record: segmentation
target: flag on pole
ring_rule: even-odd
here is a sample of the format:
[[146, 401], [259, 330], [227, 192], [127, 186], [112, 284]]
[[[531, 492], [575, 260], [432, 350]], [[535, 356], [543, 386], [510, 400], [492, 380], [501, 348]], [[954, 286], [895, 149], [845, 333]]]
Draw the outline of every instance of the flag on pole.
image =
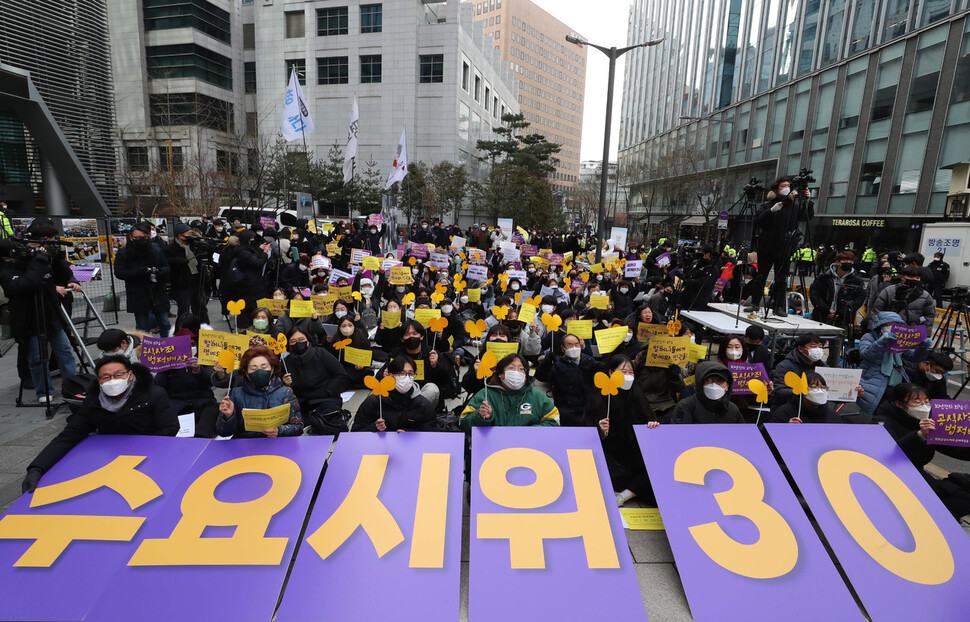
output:
[[305, 99], [294, 67], [291, 73], [285, 96], [282, 117], [281, 130], [284, 138], [289, 142], [305, 136], [313, 131], [314, 125], [308, 109], [305, 103]]
[[389, 189], [393, 184], [404, 179], [408, 173], [407, 164], [406, 135], [406, 127], [402, 133], [393, 164], [393, 169], [386, 183], [385, 190]]
[[357, 96], [355, 95], [352, 106], [352, 113], [349, 127], [347, 143], [345, 153], [345, 160], [343, 169], [344, 177], [344, 184], [348, 183], [353, 179], [358, 146], [359, 113]]

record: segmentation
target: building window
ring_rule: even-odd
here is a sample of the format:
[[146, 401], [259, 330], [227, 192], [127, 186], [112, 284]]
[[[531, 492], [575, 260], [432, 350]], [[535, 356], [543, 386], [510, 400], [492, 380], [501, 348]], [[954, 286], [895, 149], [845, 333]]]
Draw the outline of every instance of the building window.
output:
[[254, 112], [247, 112], [245, 117], [246, 123], [246, 129], [245, 134], [248, 136], [257, 136], [258, 124], [257, 114]]
[[144, 172], [149, 170], [149, 165], [148, 148], [144, 146], [129, 146], [127, 149], [127, 158], [129, 169], [132, 171]]
[[244, 62], [245, 84], [245, 93], [254, 93], [257, 91], [256, 74], [256, 62]]
[[497, 97], [493, 97], [492, 104], [492, 108], [493, 118], [497, 115], [499, 107], [499, 105]]
[[481, 78], [476, 75], [474, 79], [474, 89], [473, 96], [476, 102], [480, 101], [481, 95]]
[[360, 57], [361, 69], [361, 74], [360, 83], [380, 83], [382, 80], [382, 55], [363, 55]]
[[478, 3], [476, 7], [476, 13], [477, 15], [481, 15], [482, 11], [482, 3]]
[[239, 171], [239, 166], [238, 155], [234, 152], [222, 150], [216, 150], [216, 162], [217, 172], [225, 174], [236, 175]]
[[420, 55], [420, 83], [443, 83], [443, 54], [434, 54], [430, 55]]
[[255, 24], [253, 23], [243, 25], [243, 50], [255, 50]]
[[485, 88], [484, 105], [486, 111], [490, 111], [491, 93], [490, 88], [486, 86]]
[[[345, 56], [341, 57], [326, 57], [317, 59], [318, 67], [318, 84], [324, 85], [347, 84], [349, 80], [348, 65], [348, 57]], [[380, 59], [380, 55], [376, 58]]]
[[470, 67], [467, 62], [463, 62], [462, 73], [462, 89], [468, 93], [469, 87]]
[[201, 126], [224, 132], [232, 131], [234, 127], [234, 112], [232, 103], [197, 93], [180, 93], [176, 94], [163, 94], [151, 95], [149, 105], [151, 124], [155, 127], [186, 126]]
[[184, 44], [157, 46], [151, 46], [146, 49], [148, 74], [150, 79], [187, 78], [197, 78], [214, 85], [228, 89], [232, 89], [232, 63], [231, 59], [195, 44]]
[[305, 59], [285, 59], [285, 69], [284, 84], [289, 84], [290, 75], [294, 69], [296, 71], [298, 80], [301, 86], [306, 86], [306, 63]]
[[501, 30], [496, 30], [494, 33], [494, 38], [495, 40], [499, 40], [501, 37]]
[[378, 33], [382, 32], [382, 4], [373, 4], [371, 5], [360, 5], [361, 27], [361, 33]]
[[329, 36], [344, 35], [348, 34], [348, 7], [334, 7], [336, 8], [320, 9], [317, 10], [317, 32], [318, 36]]
[[303, 38], [305, 35], [305, 13], [302, 11], [288, 11], [284, 13], [285, 31], [285, 38]]
[[497, 15], [495, 18], [495, 23], [496, 25], [500, 25], [502, 16], [501, 15]]
[[185, 28], [193, 28], [226, 43], [231, 43], [230, 24], [230, 13], [205, 0], [191, 0], [187, 1], [167, 0], [144, 0], [144, 26], [146, 31]]
[[174, 172], [183, 170], [184, 164], [183, 152], [181, 146], [173, 146], [163, 145], [159, 147], [159, 157], [160, 167], [162, 171], [167, 173], [169, 170], [169, 149], [171, 153], [171, 170]]

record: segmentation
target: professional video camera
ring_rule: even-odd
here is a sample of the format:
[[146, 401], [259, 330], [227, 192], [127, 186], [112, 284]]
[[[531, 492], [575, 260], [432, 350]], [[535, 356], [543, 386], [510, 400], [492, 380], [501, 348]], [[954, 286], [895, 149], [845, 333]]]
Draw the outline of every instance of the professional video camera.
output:
[[963, 286], [956, 286], [951, 289], [951, 305], [967, 305], [970, 300], [970, 288]]
[[743, 188], [744, 193], [749, 197], [753, 197], [757, 194], [765, 191], [765, 187], [763, 185], [763, 180], [761, 180], [756, 177], [752, 176], [747, 184]]
[[809, 184], [813, 184], [817, 182], [816, 178], [812, 177], [813, 170], [805, 168], [802, 168], [797, 176], [791, 177], [790, 182], [793, 190], [805, 190]]
[[212, 257], [213, 253], [217, 252], [222, 245], [220, 241], [214, 239], [197, 236], [190, 237], [189, 246], [191, 251], [199, 261], [210, 261]]

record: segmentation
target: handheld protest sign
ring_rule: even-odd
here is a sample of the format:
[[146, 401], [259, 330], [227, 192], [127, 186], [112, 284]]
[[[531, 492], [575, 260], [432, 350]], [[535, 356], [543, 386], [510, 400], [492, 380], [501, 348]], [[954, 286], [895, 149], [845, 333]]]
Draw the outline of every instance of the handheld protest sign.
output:
[[609, 418], [610, 414], [610, 397], [618, 394], [620, 388], [623, 384], [625, 379], [622, 371], [616, 370], [610, 376], [603, 372], [597, 372], [594, 377], [594, 385], [599, 388], [602, 395], [607, 397], [608, 400], [606, 417]]
[[410, 293], [405, 294], [402, 300], [402, 305], [407, 306], [414, 302], [416, 295], [412, 292], [408, 292]]
[[456, 291], [460, 292], [466, 289], [467, 285], [466, 281], [462, 279], [460, 274], [456, 274], [454, 282], [454, 287]]
[[532, 297], [525, 300], [525, 304], [530, 304], [535, 307], [539, 308], [541, 304], [541, 298], [538, 294]]
[[756, 379], [752, 379], [748, 381], [747, 385], [754, 395], [757, 402], [758, 402], [762, 405], [759, 409], [758, 419], [755, 424], [760, 423], [760, 417], [768, 400], [768, 394], [767, 385], [762, 380]]
[[[807, 379], [804, 372], [800, 376], [793, 372], [790, 371], [786, 373], [784, 380], [786, 385], [790, 387], [795, 395], [807, 395], [808, 389]], [[802, 400], [798, 399], [799, 405], [798, 412], [799, 419], [801, 410]]]
[[267, 340], [267, 346], [278, 356], [284, 352], [285, 352], [288, 344], [285, 334], [279, 333], [275, 339], [270, 336]]
[[497, 319], [502, 320], [506, 319], [508, 315], [508, 311], [509, 311], [508, 307], [503, 305], [504, 306], [498, 306], [493, 308], [493, 314]]
[[230, 350], [222, 350], [217, 357], [217, 363], [225, 369], [229, 370], [230, 377], [227, 392], [227, 397], [232, 388], [232, 376], [236, 363], [236, 355]]
[[[373, 376], [365, 376], [364, 381], [365, 387], [371, 390], [372, 394], [379, 397], [388, 397], [391, 390], [396, 387], [396, 379], [393, 375], [388, 375], [379, 380]], [[383, 420], [382, 409], [382, 401], [378, 398], [379, 410], [379, 418]]]
[[434, 336], [432, 346], [434, 350], [436, 341], [437, 335], [441, 334], [448, 326], [448, 318], [438, 317], [436, 318], [431, 318], [428, 323], [428, 327], [434, 332]]
[[486, 396], [485, 402], [488, 402], [487, 393], [487, 379], [491, 377], [494, 373], [495, 367], [498, 362], [494, 353], [490, 351], [486, 351], [481, 357], [476, 375], [478, 379], [483, 379], [484, 381]]
[[238, 316], [241, 314], [245, 307], [245, 299], [240, 299], [235, 301], [231, 301], [227, 303], [227, 312], [233, 317], [234, 331], [238, 333]]
[[341, 350], [343, 350], [352, 343], [352, 339], [348, 338], [343, 340], [333, 343], [333, 348], [339, 352], [341, 362], [343, 359]]
[[430, 295], [430, 299], [433, 304], [440, 304], [444, 298], [444, 294], [437, 291]]
[[555, 346], [554, 341], [556, 332], [562, 324], [562, 318], [558, 315], [554, 315], [547, 313], [543, 313], [540, 319], [550, 334], [551, 348], [553, 351]]
[[487, 323], [483, 320], [479, 319], [476, 323], [470, 320], [465, 323], [465, 328], [471, 338], [480, 338], [487, 329]]

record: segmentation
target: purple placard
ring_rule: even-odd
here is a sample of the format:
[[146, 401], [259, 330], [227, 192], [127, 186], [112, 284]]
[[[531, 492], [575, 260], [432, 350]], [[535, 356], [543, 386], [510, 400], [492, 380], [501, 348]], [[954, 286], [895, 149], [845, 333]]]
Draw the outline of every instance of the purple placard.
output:
[[564, 254], [550, 253], [547, 258], [551, 265], [561, 265], [564, 261]]
[[522, 257], [527, 257], [538, 256], [538, 246], [524, 244], [520, 246], [520, 250]]
[[[36, 492], [21, 497], [9, 508], [0, 523], [0, 577], [0, 620], [82, 620], [116, 571], [127, 563], [141, 539], [141, 529], [130, 542], [73, 541], [49, 567], [13, 567], [17, 561], [34, 542], [27, 539], [9, 539], [15, 532], [7, 521], [21, 515], [36, 516], [67, 515], [148, 518], [148, 523], [171, 497], [177, 502], [182, 489], [177, 484], [209, 443], [208, 439], [181, 438], [177, 439], [157, 436], [93, 435], [84, 440], [44, 475]], [[137, 471], [150, 478], [162, 492], [162, 496], [151, 499], [132, 510], [122, 495], [107, 487], [102, 487], [80, 496], [32, 508], [28, 506], [44, 488], [91, 473], [109, 464], [120, 456], [146, 457], [136, 467]]]
[[379, 226], [383, 224], [384, 222], [383, 214], [379, 212], [377, 213], [373, 213], [368, 216], [368, 225], [372, 225]]
[[[461, 546], [463, 437], [433, 433], [359, 433], [342, 433], [331, 458], [291, 576], [299, 578], [299, 585], [289, 585], [276, 618], [279, 622], [318, 619], [348, 621], [399, 620], [458, 620], [459, 613]], [[393, 523], [366, 522], [367, 526], [386, 525], [399, 528], [403, 539], [392, 538], [393, 547], [379, 557], [369, 533], [359, 526], [347, 535], [332, 533], [339, 517], [333, 519], [359, 476], [358, 490], [369, 482], [379, 490], [378, 503], [390, 513]], [[393, 586], [394, 598], [374, 597], [374, 585]], [[426, 493], [418, 507], [419, 483], [424, 479]], [[363, 507], [365, 521], [376, 517], [369, 507]], [[420, 514], [423, 518], [416, 532], [416, 516]], [[365, 472], [374, 473], [375, 478], [363, 478]], [[326, 586], [326, 589], [307, 589], [311, 586]], [[340, 516], [350, 508], [343, 505]], [[384, 463], [383, 479], [378, 479]]]
[[[654, 429], [636, 425], [636, 433], [694, 620], [863, 620], [862, 616], [756, 426], [710, 425], [664, 425]], [[726, 510], [734, 501], [732, 516], [719, 508], [719, 497]], [[751, 519], [736, 515], [750, 508]], [[760, 530], [754, 521], [769, 521]], [[760, 541], [770, 533], [770, 540]]]
[[885, 351], [895, 353], [900, 353], [919, 348], [927, 338], [926, 325], [920, 325], [914, 326], [897, 323], [892, 323], [890, 331], [897, 338], [886, 346]]
[[760, 363], [753, 363], [734, 362], [730, 361], [726, 364], [733, 375], [732, 394], [737, 395], [753, 395], [753, 392], [748, 388], [747, 381], [754, 379], [759, 379], [767, 386], [769, 379], [764, 364]]
[[94, 277], [96, 272], [100, 270], [100, 266], [70, 266], [75, 279], [79, 282], [90, 282]]
[[396, 248], [396, 255], [398, 260], [402, 260], [405, 253], [405, 248], [406, 250], [405, 244], [398, 244]]
[[409, 250], [409, 255], [414, 257], [421, 258], [428, 258], [428, 250], [426, 245], [418, 243], [411, 243]]
[[729, 282], [729, 279], [721, 277], [723, 278], [718, 278], [715, 284], [714, 291], [717, 293], [721, 293]]
[[932, 400], [931, 418], [936, 422], [936, 428], [929, 433], [927, 443], [933, 445], [944, 445], [962, 447], [970, 447], [970, 401], [962, 400]]
[[261, 226], [265, 229], [276, 229], [277, 224], [275, 217], [268, 217], [262, 216], [264, 217], [260, 217], [260, 222]]
[[[592, 428], [525, 427], [476, 427], [472, 434], [472, 479], [469, 558], [469, 622], [505, 620], [646, 620], [645, 610], [596, 429]], [[490, 494], [511, 494], [510, 489], [522, 489], [537, 481], [538, 474], [503, 450], [526, 451], [550, 471], [543, 471], [543, 491], [523, 496], [525, 509], [512, 510], [491, 500], [482, 490], [482, 477], [491, 482]], [[539, 542], [524, 536], [524, 532], [547, 533], [558, 526], [568, 531], [575, 527], [575, 537], [554, 538], [550, 535]], [[530, 528], [516, 521], [516, 517], [542, 521]], [[512, 568], [513, 542], [518, 562], [518, 568]], [[537, 555], [529, 554], [534, 543], [541, 552]], [[572, 518], [577, 511], [584, 513], [585, 520]], [[483, 473], [483, 463], [491, 466]]]
[[[883, 426], [832, 424], [807, 425], [767, 424], [766, 428], [843, 570], [872, 620], [964, 620], [970, 607], [970, 539]], [[892, 570], [875, 560], [858, 542], [853, 533], [861, 536], [880, 555], [891, 559]], [[843, 522], [835, 508], [844, 515], [856, 517], [850, 525]], [[831, 500], [821, 487], [823, 479], [832, 490]], [[875, 483], [873, 476], [881, 482], [885, 490]]]
[[142, 338], [140, 361], [153, 372], [158, 372], [184, 368], [188, 366], [188, 360], [192, 357], [191, 344], [191, 337], [187, 335], [163, 338], [152, 337], [147, 335]]
[[[85, 618], [86, 622], [114, 621], [229, 620], [240, 622], [271, 620], [313, 493], [332, 441], [330, 435], [267, 439], [240, 439], [211, 443], [181, 481], [176, 494], [170, 495], [151, 521], [146, 522], [139, 534], [143, 546], [111, 579], [110, 586]], [[204, 565], [183, 564], [160, 566], [139, 565], [151, 545], [147, 540], [169, 538], [182, 516], [183, 492], [208, 470], [242, 458], [250, 471], [271, 463], [279, 479], [272, 486], [285, 486], [300, 474], [295, 494], [281, 510], [273, 514], [265, 531], [265, 538], [284, 540], [277, 556], [277, 545], [264, 542], [257, 547], [247, 542], [229, 548], [233, 554], [244, 556], [259, 551], [264, 553], [263, 559], [274, 558], [272, 563], [258, 564], [240, 560], [237, 565], [215, 565], [218, 558], [195, 545], [183, 549], [204, 558]], [[231, 514], [233, 520], [251, 520], [250, 526], [260, 524], [253, 505], [242, 504], [264, 497], [270, 490], [270, 477], [264, 473], [245, 472], [231, 477], [216, 487], [216, 498], [223, 503], [241, 503]], [[233, 527], [205, 527], [203, 542], [210, 538], [227, 538], [239, 531]], [[296, 589], [308, 589], [298, 579], [290, 584]], [[199, 510], [203, 517], [212, 516], [206, 509]]]
[[656, 257], [656, 262], [657, 266], [662, 267], [669, 265], [671, 262], [671, 257], [670, 253], [666, 252]]

